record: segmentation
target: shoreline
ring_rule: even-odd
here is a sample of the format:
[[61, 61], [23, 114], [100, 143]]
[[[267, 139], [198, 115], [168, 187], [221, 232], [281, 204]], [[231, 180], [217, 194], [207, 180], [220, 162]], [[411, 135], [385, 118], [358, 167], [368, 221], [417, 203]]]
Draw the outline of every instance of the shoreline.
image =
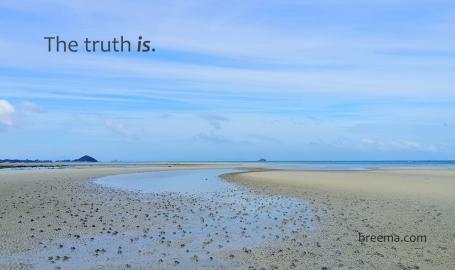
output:
[[[332, 185], [332, 191], [323, 186], [302, 186], [293, 182], [292, 176], [309, 174], [320, 180], [326, 175], [334, 176], [358, 174], [394, 174], [398, 171], [314, 172], [272, 170], [260, 168], [255, 164], [200, 164], [188, 166], [133, 168], [98, 167], [70, 168], [57, 170], [19, 171], [0, 171], [0, 199], [2, 207], [0, 211], [0, 268], [12, 269], [37, 267], [37, 269], [83, 263], [76, 261], [76, 255], [84, 245], [92, 249], [86, 256], [93, 260], [89, 266], [101, 269], [126, 269], [128, 264], [135, 270], [153, 267], [158, 262], [136, 258], [144, 258], [143, 247], [135, 243], [140, 242], [143, 234], [151, 237], [159, 227], [170, 222], [181, 222], [182, 213], [190, 213], [195, 205], [209, 209], [215, 207], [196, 198], [184, 198], [178, 195], [165, 196], [113, 189], [92, 183], [99, 177], [117, 174], [186, 169], [241, 168], [249, 171], [225, 174], [220, 177], [227, 181], [272, 197], [297, 198], [307, 202], [312, 217], [310, 222], [316, 225], [314, 229], [282, 236], [279, 240], [271, 241], [257, 248], [232, 250], [228, 253], [222, 252], [212, 256], [228, 269], [233, 268], [246, 269], [250, 266], [262, 266], [266, 269], [280, 268], [315, 269], [353, 268], [422, 269], [445, 269], [455, 263], [455, 237], [452, 230], [455, 223], [454, 205], [449, 198], [437, 199], [431, 196], [409, 196], [401, 197], [394, 194], [385, 197], [361, 192], [350, 192]], [[391, 231], [400, 235], [415, 234], [425, 234], [429, 240], [424, 243], [360, 243], [357, 238], [359, 233], [371, 235], [386, 234]], [[161, 257], [161, 268], [186, 268], [180, 258], [168, 256]], [[454, 172], [449, 170], [430, 170], [425, 177], [452, 176]], [[199, 266], [193, 261], [190, 266], [197, 268], [209, 265], [212, 261], [203, 262], [203, 254], [199, 254]], [[113, 239], [117, 239], [124, 249], [111, 249]], [[415, 170], [407, 170], [407, 176], [415, 174]], [[122, 252], [135, 259], [115, 253]], [[128, 245], [139, 250], [127, 250]], [[110, 257], [110, 262], [104, 259]]]

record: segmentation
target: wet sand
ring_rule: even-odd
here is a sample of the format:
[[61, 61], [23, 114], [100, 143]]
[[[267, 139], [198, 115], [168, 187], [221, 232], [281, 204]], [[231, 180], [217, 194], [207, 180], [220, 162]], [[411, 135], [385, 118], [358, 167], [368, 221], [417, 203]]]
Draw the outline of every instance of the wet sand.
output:
[[[0, 240], [0, 268], [13, 269], [218, 269], [254, 268], [243, 260], [238, 254], [250, 254], [251, 250], [270, 242], [284, 241], [295, 234], [310, 230], [309, 207], [301, 200], [277, 196], [265, 196], [239, 186], [225, 191], [200, 195], [184, 195], [177, 193], [144, 193], [104, 187], [93, 182], [100, 177], [115, 174], [164, 170], [189, 169], [208, 169], [223, 167], [218, 165], [187, 165], [158, 168], [123, 168], [89, 167], [28, 171], [0, 171]], [[225, 168], [240, 167], [229, 163]]]
[[[0, 171], [0, 269], [141, 269], [451, 269], [455, 264], [455, 210], [453, 185], [450, 181], [455, 179], [455, 172], [447, 170], [394, 170], [367, 172], [296, 172], [270, 171], [228, 174], [226, 180], [242, 185], [237, 189], [210, 197], [186, 196], [175, 194], [150, 194], [112, 189], [93, 184], [93, 180], [99, 177], [116, 174], [163, 170], [210, 168], [253, 168], [237, 164], [189, 165], [141, 168], [87, 167], [32, 171]], [[426, 234], [426, 243], [359, 243], [358, 232], [366, 234]], [[259, 233], [265, 240], [255, 243], [249, 236]], [[388, 181], [384, 188], [380, 190], [378, 181]], [[378, 192], [366, 192], [376, 188]]]
[[[385, 169], [381, 170], [349, 172], [338, 171], [334, 172], [270, 171], [232, 174], [224, 177], [229, 181], [241, 184], [265, 193], [304, 198], [317, 208], [317, 229], [310, 234], [299, 237], [297, 241], [254, 250], [250, 255], [244, 257], [250, 264], [283, 266], [287, 262], [295, 261], [296, 268], [303, 269], [455, 269], [455, 170], [417, 169]], [[401, 237], [415, 235], [426, 235], [426, 242], [359, 242], [359, 231], [363, 235], [388, 235], [395, 233]]]

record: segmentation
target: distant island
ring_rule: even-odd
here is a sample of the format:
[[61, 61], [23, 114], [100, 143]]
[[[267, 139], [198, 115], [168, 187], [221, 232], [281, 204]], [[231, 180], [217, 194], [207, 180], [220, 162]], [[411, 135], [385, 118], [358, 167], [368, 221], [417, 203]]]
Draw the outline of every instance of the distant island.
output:
[[[20, 159], [0, 159], [0, 163], [51, 163], [55, 161], [49, 160], [40, 160]], [[61, 162], [59, 163], [66, 162], [97, 162], [99, 161], [89, 155], [85, 155], [75, 160], [58, 160], [54, 162]]]
[[96, 159], [90, 156], [86, 155], [84, 155], [84, 156], [78, 159], [73, 160], [73, 162], [99, 162]]
[[259, 162], [264, 162], [268, 161], [264, 158], [262, 158], [257, 161]]

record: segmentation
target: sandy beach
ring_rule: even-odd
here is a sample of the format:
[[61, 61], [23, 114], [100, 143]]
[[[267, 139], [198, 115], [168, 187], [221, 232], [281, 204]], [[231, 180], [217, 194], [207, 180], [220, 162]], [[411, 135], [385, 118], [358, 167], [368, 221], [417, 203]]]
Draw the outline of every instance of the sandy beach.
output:
[[[305, 269], [451, 269], [455, 267], [455, 234], [453, 230], [455, 223], [455, 170], [421, 169], [385, 169], [381, 170], [348, 172], [288, 171], [275, 171], [257, 172], [228, 175], [225, 179], [253, 188], [262, 192], [303, 198], [316, 207], [318, 214], [317, 219], [318, 229], [310, 234], [299, 237], [304, 246], [292, 241], [276, 248], [284, 252], [278, 252], [273, 248], [258, 249], [250, 256], [244, 257], [254, 263], [275, 263], [300, 258], [302, 263], [296, 268]], [[375, 236], [396, 234], [402, 238], [397, 242], [378, 241], [359, 242], [359, 234]], [[426, 235], [426, 241], [402, 242], [404, 236]]]
[[[322, 269], [452, 269], [455, 265], [455, 182], [455, 170], [394, 169], [354, 172], [335, 172], [262, 170], [252, 165], [236, 164], [196, 164], [132, 167], [97, 166], [44, 170], [0, 170], [0, 269]], [[235, 184], [236, 188], [212, 197], [184, 196], [177, 194], [151, 194], [107, 188], [93, 183], [94, 179], [109, 175], [164, 170], [193, 169], [210, 169], [215, 168], [242, 168], [251, 172], [231, 173], [223, 176], [225, 180]], [[424, 235], [426, 242], [359, 242], [359, 232], [363, 235], [388, 235], [393, 233], [401, 237]], [[263, 240], [252, 243], [257, 238]]]

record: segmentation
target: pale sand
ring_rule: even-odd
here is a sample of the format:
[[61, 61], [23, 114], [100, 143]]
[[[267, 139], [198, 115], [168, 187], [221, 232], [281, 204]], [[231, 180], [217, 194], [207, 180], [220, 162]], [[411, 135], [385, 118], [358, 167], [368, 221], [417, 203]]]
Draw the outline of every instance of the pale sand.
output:
[[266, 184], [274, 184], [282, 186], [293, 187], [303, 190], [318, 190], [333, 193], [350, 193], [393, 198], [399, 197], [406, 198], [432, 199], [447, 200], [455, 203], [455, 170], [427, 170], [417, 169], [407, 170], [381, 169], [383, 170], [361, 171], [282, 171], [252, 172], [245, 174], [241, 174], [239, 179], [244, 179], [251, 183]]
[[[403, 169], [399, 170], [385, 169], [384, 170], [343, 172], [297, 171], [266, 171], [232, 174], [225, 177], [227, 180], [251, 187], [266, 193], [300, 197], [318, 206], [317, 231], [296, 238], [296, 242], [291, 242], [272, 248], [262, 248], [245, 257], [250, 263], [283, 265], [284, 262], [299, 259], [304, 262], [297, 268], [308, 269], [455, 269], [455, 170], [441, 170]], [[406, 243], [402, 242], [386, 243], [362, 243], [358, 242], [359, 232], [371, 235], [387, 235], [394, 233], [401, 236], [410, 235], [426, 235], [427, 239], [426, 243]]]
[[[276, 194], [299, 198], [309, 203], [312, 215], [313, 229], [288, 235], [277, 235], [277, 239], [252, 250], [240, 249], [224, 254], [192, 254], [191, 250], [183, 254], [192, 258], [191, 268], [207, 269], [212, 257], [221, 262], [215, 268], [224, 269], [455, 269], [455, 215], [454, 190], [455, 172], [447, 170], [389, 170], [362, 172], [296, 172], [274, 171], [255, 172], [225, 175], [226, 179], [255, 189], [264, 194]], [[175, 196], [153, 196], [145, 194], [108, 189], [90, 184], [90, 180], [102, 176], [123, 173], [160, 170], [241, 167], [253, 169], [251, 165], [231, 164], [215, 164], [200, 165], [195, 164], [160, 168], [114, 168], [110, 166], [84, 167], [37, 171], [0, 171], [0, 269], [50, 269], [61, 267], [65, 269], [77, 269], [74, 254], [88, 248], [93, 249], [83, 263], [97, 269], [189, 269], [180, 263], [182, 257], [170, 257], [164, 253], [158, 261], [140, 259], [156, 256], [145, 250], [136, 250], [128, 252], [141, 237], [162, 237], [159, 227], [165, 223], [185, 226], [182, 213], [195, 212], [194, 220], [201, 219], [196, 214], [196, 210], [209, 211], [216, 218], [221, 218], [217, 208], [195, 198], [186, 199]], [[358, 243], [358, 231], [367, 234], [427, 234], [427, 243]], [[122, 243], [114, 246], [102, 241], [106, 236]], [[32, 254], [44, 252], [52, 256], [36, 259]], [[170, 243], [177, 250], [185, 250], [178, 241]], [[139, 237], [129, 238], [132, 232], [139, 232]], [[241, 216], [244, 211], [241, 207], [237, 210]]]

